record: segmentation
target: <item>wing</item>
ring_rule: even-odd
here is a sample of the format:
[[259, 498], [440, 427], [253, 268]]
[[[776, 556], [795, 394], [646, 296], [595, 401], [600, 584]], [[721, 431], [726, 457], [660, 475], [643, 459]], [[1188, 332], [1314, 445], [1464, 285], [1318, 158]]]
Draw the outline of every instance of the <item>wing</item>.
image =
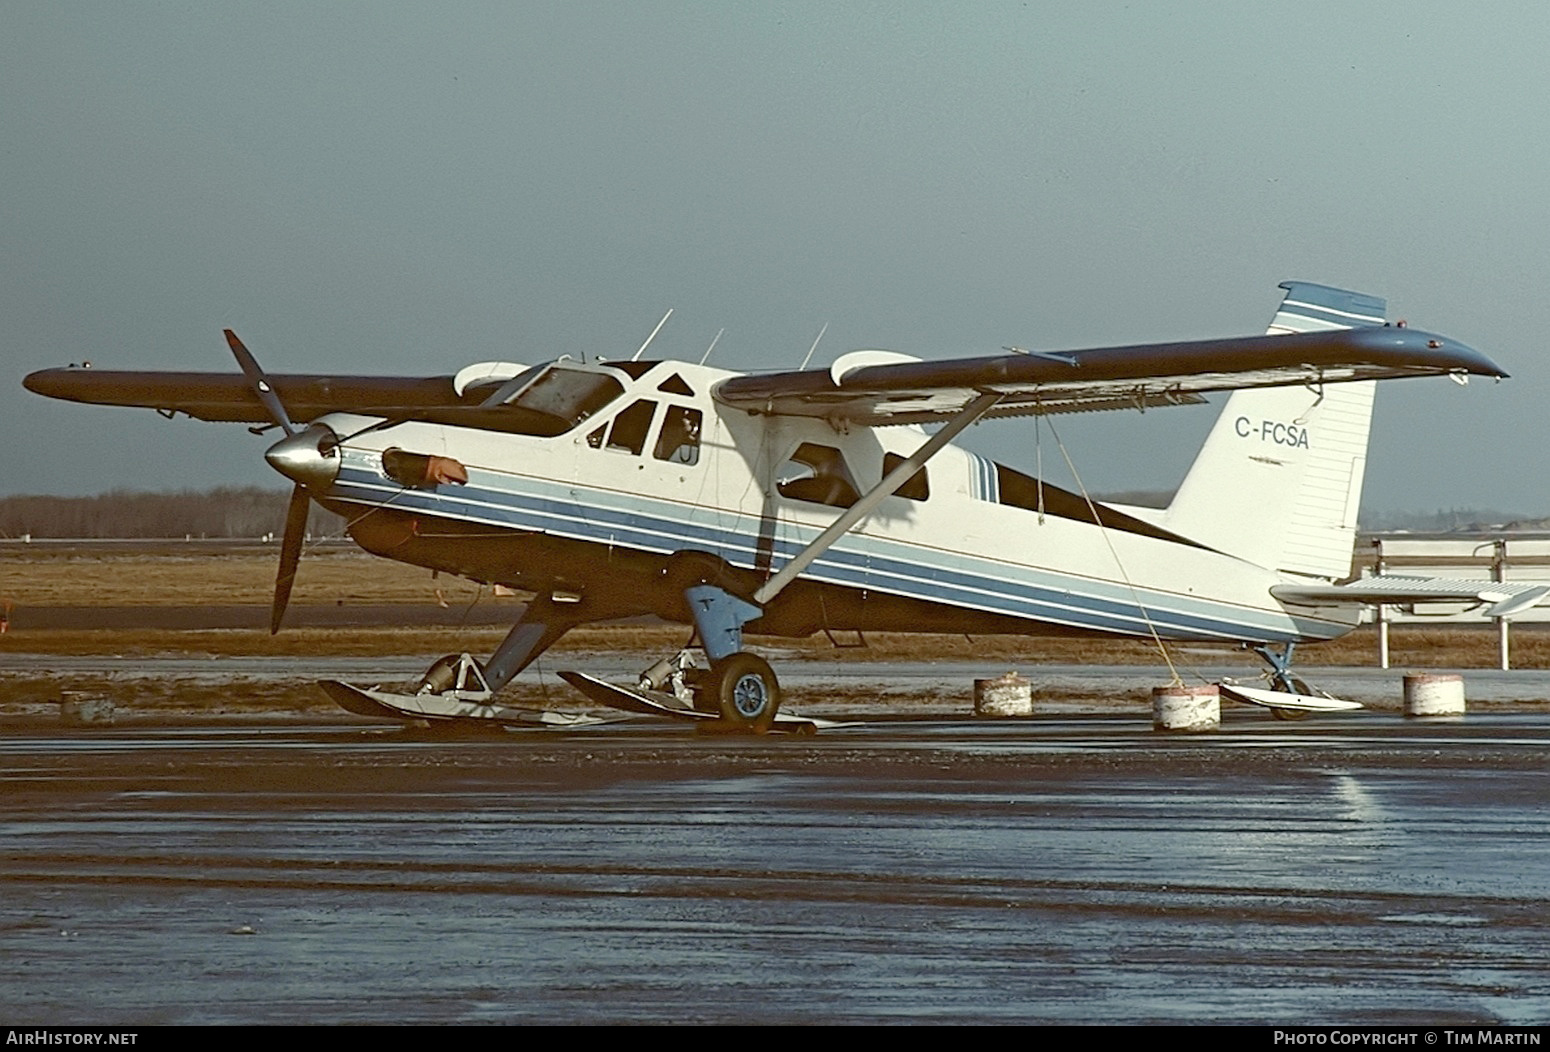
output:
[[[154, 408], [168, 415], [179, 412], [208, 421], [268, 423], [272, 419], [244, 375], [201, 372], [133, 372], [71, 367], [42, 370], [28, 375], [23, 382], [30, 391], [50, 397], [85, 403]], [[393, 416], [409, 411], [462, 406], [452, 376], [417, 378], [374, 376], [291, 375], [267, 376], [293, 420], [305, 422], [332, 411], [355, 411], [366, 415]]]
[[1445, 337], [1396, 325], [1334, 331], [1094, 349], [1062, 353], [1015, 354], [935, 362], [906, 361], [888, 352], [858, 352], [842, 357], [831, 369], [737, 377], [722, 382], [713, 393], [720, 402], [749, 412], [824, 418], [839, 423], [866, 425], [926, 423], [951, 417], [981, 394], [995, 392], [1003, 396], [989, 417], [1150, 407], [1201, 402], [1205, 393], [1246, 388], [1436, 375], [1506, 377], [1506, 373], [1481, 353]]
[[1550, 586], [1489, 581], [1384, 575], [1367, 578], [1342, 585], [1280, 585], [1272, 587], [1271, 594], [1284, 603], [1309, 606], [1390, 604], [1412, 606], [1417, 604], [1459, 602], [1488, 605], [1484, 613], [1491, 617], [1510, 618], [1537, 605], [1550, 594]]

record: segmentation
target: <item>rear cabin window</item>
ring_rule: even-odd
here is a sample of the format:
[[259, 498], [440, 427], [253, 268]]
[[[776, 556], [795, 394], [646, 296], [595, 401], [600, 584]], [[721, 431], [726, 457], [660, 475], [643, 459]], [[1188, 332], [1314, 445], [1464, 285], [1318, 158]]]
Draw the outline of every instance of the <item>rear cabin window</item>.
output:
[[777, 473], [777, 492], [790, 499], [844, 508], [850, 507], [859, 500], [859, 490], [841, 452], [837, 448], [804, 442], [790, 456]]
[[[926, 471], [923, 466], [895, 492], [896, 496], [924, 502], [929, 496], [929, 487]], [[883, 474], [884, 478], [904, 462], [906, 458], [892, 453], [885, 454]]]
[[1075, 521], [1089, 523], [1144, 536], [1154, 537], [1194, 547], [1202, 546], [1162, 528], [1101, 504], [1090, 504], [1084, 497], [999, 464], [994, 464], [998, 503]]

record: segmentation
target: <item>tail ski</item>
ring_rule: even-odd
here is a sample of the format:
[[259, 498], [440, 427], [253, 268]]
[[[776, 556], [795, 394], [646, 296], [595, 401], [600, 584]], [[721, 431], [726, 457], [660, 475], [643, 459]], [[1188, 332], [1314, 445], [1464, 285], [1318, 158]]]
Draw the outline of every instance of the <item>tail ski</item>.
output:
[[[1351, 567], [1375, 386], [1368, 382], [1327, 384], [1321, 391], [1302, 386], [1234, 391], [1164, 516], [1164, 526], [1184, 537], [1273, 570], [1325, 579], [1348, 577]], [[1305, 282], [1288, 281], [1279, 285], [1287, 293], [1268, 330], [1269, 335], [1385, 325], [1385, 300], [1358, 293]]]

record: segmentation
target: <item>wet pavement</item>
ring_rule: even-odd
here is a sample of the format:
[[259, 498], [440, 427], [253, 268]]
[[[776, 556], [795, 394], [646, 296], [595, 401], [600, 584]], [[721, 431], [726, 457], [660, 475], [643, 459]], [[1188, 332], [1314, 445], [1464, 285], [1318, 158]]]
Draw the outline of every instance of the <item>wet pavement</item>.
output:
[[[5, 654], [4, 671], [20, 675], [46, 675], [65, 688], [81, 676], [105, 676], [119, 682], [148, 681], [175, 682], [192, 687], [287, 680], [339, 679], [364, 685], [404, 686], [416, 682], [437, 655], [370, 656], [229, 656], [174, 654], [128, 657], [119, 654], [67, 655]], [[937, 713], [970, 711], [974, 679], [996, 677], [1009, 669], [986, 661], [897, 661], [845, 659], [765, 647], [784, 689], [821, 716], [862, 701], [864, 711], [907, 709], [918, 712], [926, 699]], [[1023, 664], [1016, 669], [1030, 680], [1042, 710], [1070, 714], [1123, 711], [1145, 716], [1150, 710], [1150, 690], [1173, 681], [1173, 672], [1162, 665]], [[633, 683], [655, 657], [627, 651], [603, 650], [548, 654], [515, 681], [515, 687], [541, 688], [560, 704], [578, 708], [593, 707], [555, 676], [556, 669], [579, 669], [618, 683]], [[1402, 706], [1404, 670], [1298, 664], [1297, 673], [1325, 692], [1396, 713]], [[1550, 710], [1550, 670], [1428, 669], [1431, 673], [1457, 672], [1471, 703], [1537, 703]], [[1261, 663], [1248, 657], [1225, 664], [1218, 653], [1197, 664], [1184, 655], [1176, 667], [1185, 682], [1215, 682], [1227, 678], [1249, 686], [1264, 685]]]
[[1142, 713], [1000, 721], [879, 719], [809, 739], [712, 737], [644, 720], [564, 733], [537, 731], [455, 738], [367, 725], [12, 731], [0, 744], [0, 1009], [12, 1025], [273, 1022], [913, 1022], [1546, 1023], [1550, 1013], [1550, 714], [1488, 712], [1437, 724], [1366, 712], [1283, 724], [1231, 708], [1219, 734], [1157, 736]]

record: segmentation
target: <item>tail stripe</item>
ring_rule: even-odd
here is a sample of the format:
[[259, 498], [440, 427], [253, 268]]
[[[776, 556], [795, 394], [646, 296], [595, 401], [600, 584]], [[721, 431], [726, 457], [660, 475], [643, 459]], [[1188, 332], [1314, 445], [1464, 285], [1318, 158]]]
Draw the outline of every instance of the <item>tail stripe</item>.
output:
[[1000, 499], [999, 482], [996, 465], [987, 459], [974, 454], [968, 454], [971, 472], [971, 496], [976, 499], [992, 503], [998, 503]]
[[1375, 316], [1370, 314], [1332, 308], [1312, 303], [1293, 300], [1289, 294], [1270, 326], [1270, 333], [1304, 332], [1377, 326], [1385, 325], [1385, 319], [1381, 313]]

